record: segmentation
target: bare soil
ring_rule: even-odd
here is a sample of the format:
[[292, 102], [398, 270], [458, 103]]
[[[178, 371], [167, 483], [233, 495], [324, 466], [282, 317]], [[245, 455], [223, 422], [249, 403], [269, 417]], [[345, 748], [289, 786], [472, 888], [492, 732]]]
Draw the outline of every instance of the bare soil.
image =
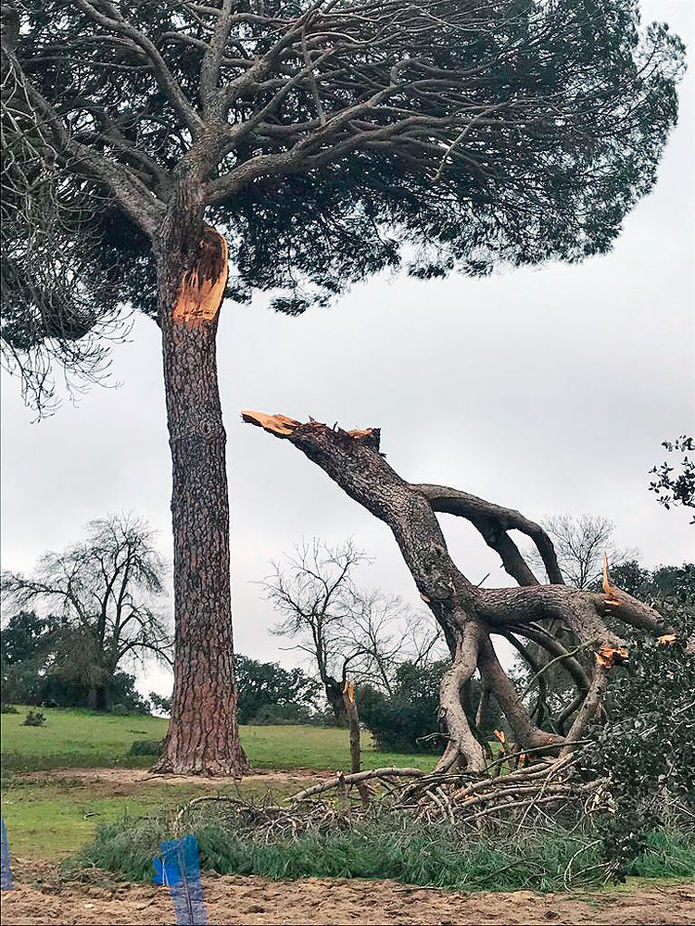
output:
[[[614, 924], [622, 926], [672, 926], [695, 923], [695, 883], [589, 894], [479, 893], [448, 892], [407, 886], [393, 881], [331, 880], [311, 878], [294, 882], [272, 882], [256, 877], [203, 877], [208, 923], [212, 926], [231, 926], [235, 924], [287, 924], [291, 926], [346, 926], [353, 923], [362, 926], [394, 926], [398, 924], [420, 924], [424, 926], [487, 926], [534, 926], [538, 924]], [[16, 888], [2, 896], [2, 926], [84, 926], [167, 926], [176, 922], [167, 888], [117, 883], [61, 883], [48, 867], [25, 869], [19, 864]]]
[[318, 782], [334, 774], [329, 770], [323, 770], [296, 768], [291, 770], [273, 769], [255, 769], [241, 779], [221, 776], [213, 777], [184, 775], [154, 774], [148, 769], [115, 767], [109, 768], [83, 768], [78, 767], [21, 773], [22, 781], [32, 781], [42, 784], [54, 784], [60, 781], [78, 782], [86, 786], [97, 784], [109, 786], [110, 792], [121, 796], [125, 794], [136, 794], [143, 784], [155, 782], [164, 786], [194, 785], [216, 791], [223, 787], [259, 783], [269, 788], [296, 783], [298, 790], [308, 786], [308, 781], [314, 780]]

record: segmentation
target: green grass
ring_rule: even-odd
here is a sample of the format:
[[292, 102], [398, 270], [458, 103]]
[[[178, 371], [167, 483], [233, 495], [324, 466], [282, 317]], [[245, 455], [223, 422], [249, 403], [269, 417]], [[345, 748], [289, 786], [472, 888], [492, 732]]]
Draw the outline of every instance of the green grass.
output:
[[[568, 886], [595, 886], [605, 875], [593, 832], [567, 832], [557, 827], [554, 831], [524, 837], [462, 836], [446, 824], [426, 825], [389, 816], [361, 823], [349, 830], [307, 831], [294, 840], [267, 841], [256, 836], [248, 828], [215, 822], [201, 823], [196, 829], [203, 868], [226, 874], [258, 875], [275, 880], [309, 877], [388, 878], [417, 885], [453, 889], [537, 890], [542, 891], [560, 890]], [[124, 819], [98, 829], [94, 842], [66, 865], [67, 871], [77, 874], [82, 867], [96, 867], [128, 880], [148, 880], [152, 873], [152, 857], [158, 854], [159, 841], [167, 837], [167, 823], [162, 817], [143, 819]], [[627, 874], [663, 878], [686, 878], [695, 875], [695, 841], [662, 830], [651, 833], [648, 848], [637, 859]]]
[[81, 779], [29, 780], [14, 775], [5, 786], [3, 796], [3, 814], [10, 836], [12, 854], [22, 858], [58, 861], [80, 849], [92, 839], [99, 825], [122, 819], [126, 814], [136, 817], [148, 814], [166, 815], [180, 805], [203, 793], [242, 794], [246, 799], [260, 798], [270, 787], [277, 800], [299, 789], [296, 783], [275, 780], [244, 782], [216, 787], [203, 782], [199, 784], [177, 784], [175, 779], [164, 783], [159, 780], [138, 782], [127, 787], [107, 780], [85, 781]]
[[[59, 768], [148, 767], [153, 757], [128, 755], [133, 741], [162, 739], [167, 721], [153, 717], [101, 715], [84, 710], [43, 709], [48, 722], [42, 727], [22, 727], [26, 707], [18, 715], [2, 714], [3, 815], [7, 823], [12, 854], [28, 860], [44, 859], [56, 862], [76, 853], [79, 865], [94, 864], [127, 878], [147, 879], [159, 839], [171, 834], [170, 815], [176, 807], [204, 793], [242, 794], [246, 799], [259, 797], [270, 788], [278, 799], [299, 789], [300, 785], [275, 775], [218, 786], [209, 782], [183, 783], [175, 779], [138, 781], [53, 777], [50, 771]], [[393, 878], [414, 884], [467, 889], [562, 889], [566, 864], [578, 848], [582, 850], [573, 868], [578, 872], [589, 869], [588, 879], [597, 875], [598, 850], [587, 836], [559, 832], [541, 839], [520, 839], [502, 843], [457, 839], [444, 827], [426, 828], [386, 819], [368, 828], [305, 834], [293, 842], [264, 844], [245, 832], [230, 832], [211, 822], [198, 830], [204, 866], [220, 871], [256, 874], [275, 879], [307, 876]], [[254, 767], [266, 769], [345, 769], [349, 756], [348, 731], [331, 728], [300, 726], [241, 727], [241, 738]], [[695, 844], [680, 835], [653, 833], [648, 849], [634, 862], [630, 874], [643, 878], [692, 877], [695, 873]], [[368, 740], [363, 745], [363, 763], [366, 768], [394, 765], [432, 768], [434, 756], [379, 753]]]
[[[136, 767], [145, 768], [153, 763], [152, 757], [128, 755], [134, 740], [152, 740], [164, 738], [168, 723], [164, 719], [138, 715], [120, 716], [99, 714], [87, 710], [71, 709], [41, 709], [46, 716], [46, 724], [41, 727], [26, 727], [22, 725], [27, 708], [20, 707], [18, 715], [0, 714], [2, 735], [2, 762], [4, 771], [32, 771], [56, 768]], [[279, 726], [241, 727], [241, 740], [253, 765], [258, 768], [283, 768], [334, 769], [345, 768], [349, 762], [348, 730], [325, 727], [297, 726]], [[431, 755], [405, 755], [377, 752], [365, 734], [363, 746], [363, 767], [368, 768], [392, 765], [410, 765], [427, 770], [433, 767], [436, 758]]]
[[[167, 720], [139, 715], [116, 716], [75, 709], [43, 709], [47, 723], [41, 727], [23, 727], [22, 722], [28, 708], [20, 707], [18, 715], [2, 714], [3, 815], [9, 828], [12, 852], [22, 857], [57, 860], [79, 849], [92, 838], [98, 823], [114, 821], [128, 814], [136, 816], [167, 809], [210, 790], [205, 783], [184, 785], [156, 780], [125, 788], [104, 780], [88, 784], [70, 778], [52, 782], [49, 775], [34, 780], [23, 779], [22, 774], [62, 768], [148, 768], [154, 757], [128, 755], [133, 741], [162, 739], [166, 732]], [[241, 738], [254, 767], [264, 769], [344, 769], [349, 763], [348, 731], [330, 727], [280, 726], [241, 727]], [[402, 755], [377, 752], [366, 735], [362, 760], [365, 768], [394, 765], [411, 765], [428, 770], [434, 765], [435, 757], [427, 755]], [[244, 796], [255, 796], [271, 786], [281, 795], [299, 790], [300, 785], [261, 781], [241, 783]], [[234, 793], [235, 785], [220, 787], [221, 793]]]
[[41, 709], [46, 717], [46, 724], [40, 727], [24, 727], [23, 722], [28, 708], [20, 707], [18, 715], [8, 714], [0, 715], [2, 736], [2, 771], [31, 771], [65, 767], [110, 767], [119, 766], [146, 767], [153, 762], [151, 757], [132, 757], [127, 754], [134, 740], [161, 738], [166, 734], [167, 720], [139, 715], [117, 716], [76, 709]]

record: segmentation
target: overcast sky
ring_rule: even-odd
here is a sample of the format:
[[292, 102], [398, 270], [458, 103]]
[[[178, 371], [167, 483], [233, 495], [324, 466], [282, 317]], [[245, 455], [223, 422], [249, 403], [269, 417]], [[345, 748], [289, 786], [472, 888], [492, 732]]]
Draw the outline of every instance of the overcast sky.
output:
[[[695, 64], [681, 86], [681, 119], [666, 149], [655, 189], [628, 218], [614, 252], [573, 268], [556, 264], [502, 274], [483, 281], [460, 278], [422, 283], [403, 277], [376, 279], [358, 287], [329, 309], [315, 309], [296, 320], [271, 313], [262, 297], [249, 307], [224, 306], [219, 330], [219, 371], [228, 440], [228, 467], [231, 493], [233, 602], [236, 649], [253, 657], [293, 662], [269, 630], [276, 620], [255, 582], [267, 573], [268, 562], [303, 538], [318, 536], [337, 543], [349, 535], [375, 559], [359, 573], [361, 582], [421, 604], [389, 530], [346, 496], [296, 449], [240, 421], [239, 410], [249, 408], [354, 427], [382, 426], [382, 448], [395, 469], [407, 479], [447, 484], [515, 508], [536, 519], [564, 512], [602, 514], [615, 521], [617, 544], [637, 548], [647, 566], [693, 558], [693, 531], [683, 510], [664, 511], [648, 488], [650, 467], [665, 458], [660, 441], [693, 430], [695, 406], [694, 178]], [[170, 557], [170, 471], [158, 330], [150, 320], [139, 319], [128, 342], [113, 351], [114, 388], [95, 388], [74, 407], [67, 402], [52, 418], [40, 422], [23, 406], [17, 381], [4, 377], [2, 393], [2, 567], [29, 571], [41, 553], [78, 539], [85, 521], [119, 510], [133, 510], [159, 530], [162, 552]], [[456, 561], [474, 582], [493, 570], [488, 584], [507, 584], [495, 558], [466, 523], [444, 515], [443, 526]], [[650, 0], [642, 4], [645, 20], [665, 19], [690, 47], [695, 41], [695, 5], [689, 0]], [[154, 668], [139, 686], [168, 693], [170, 679]]]

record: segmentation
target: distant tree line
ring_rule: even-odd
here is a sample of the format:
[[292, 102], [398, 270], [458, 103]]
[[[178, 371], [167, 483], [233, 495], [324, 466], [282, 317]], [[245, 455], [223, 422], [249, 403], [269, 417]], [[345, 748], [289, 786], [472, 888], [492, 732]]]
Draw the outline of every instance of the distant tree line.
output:
[[87, 525], [85, 538], [58, 553], [46, 552], [30, 576], [10, 571], [2, 573], [3, 610], [17, 609], [2, 631], [2, 667], [4, 699], [33, 704], [52, 701], [61, 706], [87, 706], [97, 710], [115, 709], [149, 711], [149, 705], [134, 690], [134, 677], [122, 668], [148, 656], [170, 663], [171, 638], [164, 591], [165, 565], [155, 547], [153, 531], [141, 520], [126, 514], [94, 520]]
[[[0, 636], [2, 659], [2, 685], [0, 695], [3, 704], [43, 705], [61, 707], [94, 707], [94, 690], [89, 678], [88, 669], [81, 660], [79, 642], [66, 626], [63, 620], [54, 615], [40, 616], [34, 611], [20, 611], [9, 619]], [[135, 676], [117, 669], [104, 685], [104, 710], [120, 713], [150, 713], [151, 706], [135, 688]]]

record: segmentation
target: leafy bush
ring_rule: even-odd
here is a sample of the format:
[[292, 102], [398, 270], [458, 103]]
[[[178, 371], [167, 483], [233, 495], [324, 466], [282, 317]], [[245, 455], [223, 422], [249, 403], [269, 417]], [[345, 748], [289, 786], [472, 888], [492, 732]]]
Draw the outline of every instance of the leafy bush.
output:
[[171, 713], [172, 697], [164, 697], [159, 695], [155, 692], [149, 692], [149, 699], [153, 708], [163, 714], [169, 716]]
[[[411, 662], [405, 662], [398, 667], [396, 674], [396, 684], [390, 697], [367, 686], [362, 686], [358, 693], [358, 707], [361, 719], [373, 734], [377, 748], [381, 751], [410, 752], [442, 752], [444, 737], [437, 735], [440, 730], [438, 719], [439, 703], [439, 684], [443, 673], [449, 666], [449, 661], [440, 661], [427, 666], [418, 666]], [[464, 690], [464, 705], [469, 718], [473, 721], [478, 701], [478, 681], [472, 678]], [[499, 722], [499, 712], [494, 701], [483, 719], [483, 730], [491, 732]]]
[[23, 726], [31, 726], [36, 727], [44, 725], [46, 721], [45, 715], [40, 711], [29, 710], [27, 713], [23, 722]]
[[[238, 690], [238, 718], [240, 724], [288, 722], [308, 722], [315, 705], [320, 686], [316, 681], [308, 676], [299, 667], [288, 670], [275, 663], [264, 663], [237, 653], [235, 660], [235, 668]], [[274, 711], [279, 719], [258, 720], [257, 718], [272, 716]]]
[[129, 755], [136, 756], [144, 755], [145, 756], [158, 756], [162, 753], [164, 745], [164, 740], [138, 740], [133, 742], [129, 750]]
[[5, 714], [18, 714], [19, 712], [17, 708], [11, 704], [7, 703], [2, 703], [0, 706], [0, 713]]
[[693, 824], [695, 805], [695, 655], [687, 649], [688, 630], [682, 627], [673, 645], [660, 645], [654, 640], [637, 641], [632, 645], [628, 666], [614, 670], [606, 699], [607, 721], [593, 728], [590, 742], [578, 757], [582, 774], [589, 780], [603, 779], [602, 800], [597, 809], [597, 825], [602, 839], [604, 856], [611, 862], [616, 879], [624, 878], [629, 863], [645, 848], [649, 831], [660, 825], [677, 825], [682, 829], [695, 831]]
[[304, 706], [293, 704], [268, 704], [261, 707], [255, 715], [248, 720], [248, 725], [280, 725], [284, 724], [291, 725], [314, 723], [314, 719]]
[[[33, 612], [22, 611], [12, 617], [3, 629], [0, 638], [2, 662], [2, 700], [22, 704], [67, 707], [90, 707], [90, 686], [84, 678], [67, 670], [65, 664], [59, 665], [58, 654], [63, 646], [65, 660], [69, 669], [71, 657], [79, 649], [75, 638], [61, 635], [61, 620], [53, 616], [43, 617]], [[105, 684], [106, 710], [111, 705], [119, 705], [119, 712], [149, 714], [151, 705], [135, 689], [135, 676], [118, 670]]]

